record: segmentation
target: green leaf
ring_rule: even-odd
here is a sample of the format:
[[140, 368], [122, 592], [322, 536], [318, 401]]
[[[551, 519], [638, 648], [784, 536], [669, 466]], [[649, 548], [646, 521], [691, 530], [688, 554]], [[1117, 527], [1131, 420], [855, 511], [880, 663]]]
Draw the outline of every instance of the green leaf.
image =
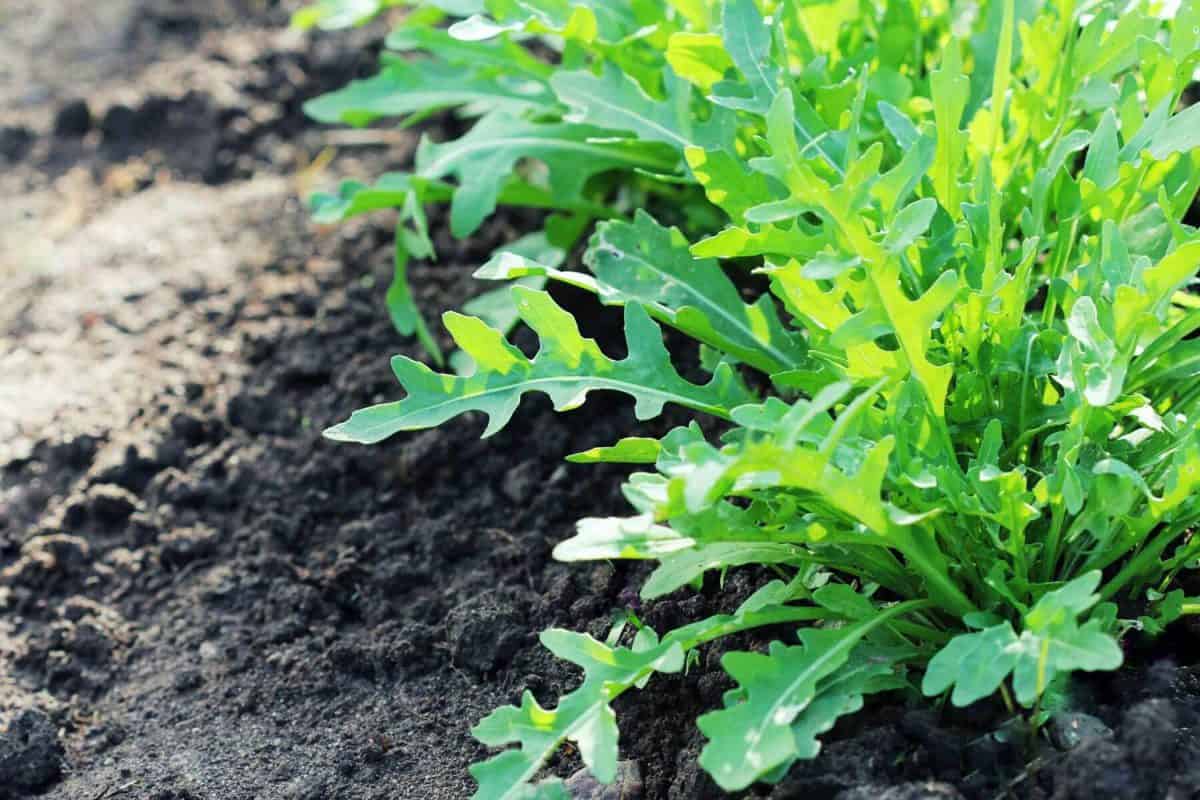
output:
[[797, 564], [807, 560], [802, 550], [796, 546], [783, 543], [761, 542], [717, 542], [684, 548], [654, 556], [661, 562], [644, 584], [640, 593], [643, 600], [652, 600], [666, 595], [690, 583], [709, 571], [751, 564]]
[[479, 70], [486, 67], [517, 74], [524, 74], [539, 80], [547, 80], [554, 71], [551, 66], [539, 60], [523, 47], [506, 38], [489, 41], [464, 41], [439, 28], [422, 25], [407, 25], [393, 30], [385, 40], [385, 46], [388, 50], [401, 52], [428, 51], [435, 53], [439, 60]]
[[927, 231], [937, 209], [937, 201], [932, 198], [926, 198], [908, 205], [898, 213], [889, 228], [883, 243], [884, 248], [892, 253], [900, 253], [905, 250]]
[[893, 658], [888, 654], [877, 654], [860, 645], [851, 655], [848, 663], [835, 674], [821, 682], [814, 699], [798, 716], [792, 726], [793, 735], [797, 743], [797, 759], [814, 759], [820, 752], [821, 744], [817, 737], [833, 728], [838, 718], [859, 711], [863, 706], [863, 695], [904, 687], [904, 682], [897, 679], [893, 671]]
[[958, 41], [951, 40], [945, 50], [940, 68], [931, 73], [931, 93], [937, 132], [937, 142], [932, 179], [936, 194], [943, 207], [956, 219], [960, 214], [961, 192], [958, 175], [965, 156], [967, 136], [959, 127], [970, 93], [970, 83], [963, 73]]
[[1014, 671], [1013, 686], [1016, 700], [1029, 708], [1059, 676], [1074, 671], [1110, 671], [1119, 668], [1124, 660], [1122, 650], [1112, 635], [1102, 629], [1100, 620], [1092, 620], [1081, 626], [1074, 623], [1063, 624], [1038, 634], [1024, 632], [1019, 643], [1020, 657]]
[[552, 78], [551, 85], [559, 99], [572, 109], [567, 119], [613, 130], [629, 132], [642, 142], [661, 142], [671, 146], [680, 154], [690, 145], [708, 149], [719, 149], [728, 147], [733, 137], [733, 118], [730, 112], [715, 108], [709, 120], [700, 121], [690, 113], [687, 97], [691, 87], [679, 80], [667, 80], [667, 99], [659, 101], [649, 97], [636, 82], [609, 64], [599, 77], [587, 71], [561, 72]]
[[478, 373], [465, 377], [438, 374], [418, 362], [398, 355], [393, 361], [393, 370], [408, 394], [405, 399], [356, 411], [350, 419], [325, 431], [327, 438], [373, 444], [401, 431], [431, 428], [468, 411], [482, 411], [489, 417], [484, 436], [492, 435], [507, 424], [525, 392], [540, 391], [550, 396], [556, 410], [566, 411], [584, 404], [588, 391], [605, 389], [625, 393], [636, 399], [635, 412], [640, 420], [657, 416], [668, 402], [727, 418], [730, 409], [752, 397], [728, 367], [718, 369], [710, 382], [702, 387], [682, 379], [671, 364], [659, 330], [639, 304], [626, 305], [625, 326], [630, 355], [617, 362], [604, 355], [593, 340], [582, 338], [572, 317], [553, 302], [547, 293], [514, 287], [520, 318], [538, 333], [542, 346], [532, 361], [477, 318], [448, 313], [443, 320], [457, 344], [479, 365]]
[[754, 305], [745, 304], [732, 282], [714, 259], [695, 260], [683, 235], [676, 229], [662, 227], [643, 211], [638, 210], [633, 223], [614, 221], [600, 224], [584, 259], [603, 288], [612, 288], [606, 301], [635, 302], [662, 309], [663, 319], [694, 338], [769, 373], [793, 367], [804, 361], [804, 350], [793, 335], [783, 327], [771, 298], [765, 295]]
[[723, 5], [722, 22], [722, 37], [727, 52], [743, 76], [753, 96], [749, 99], [741, 100], [736, 104], [743, 110], [751, 110], [761, 114], [770, 107], [780, 89], [779, 72], [772, 57], [771, 30], [766, 24], [754, 0], [726, 0]]
[[1081, 297], [1073, 306], [1067, 324], [1072, 340], [1064, 347], [1060, 357], [1058, 379], [1063, 385], [1078, 391], [1089, 405], [1099, 408], [1111, 404], [1122, 394], [1129, 359], [1118, 351], [1110, 333], [1101, 326], [1095, 302], [1089, 297]]
[[813, 593], [814, 602], [847, 619], [854, 620], [862, 620], [873, 616], [877, 611], [876, 607], [869, 599], [845, 584], [826, 584]]
[[509, 32], [525, 32], [556, 35], [587, 44], [603, 43], [612, 44], [637, 34], [638, 20], [627, 2], [616, 3], [605, 0], [488, 0], [485, 4], [492, 18], [478, 15], [452, 26], [452, 34], [463, 39], [483, 39]]
[[406, 233], [401, 226], [397, 228], [397, 241], [394, 251], [394, 262], [393, 277], [386, 294], [385, 301], [392, 322], [397, 331], [406, 336], [415, 334], [425, 349], [440, 366], [444, 361], [444, 356], [436, 340], [430, 331], [413, 298], [407, 275], [407, 269], [411, 247], [405, 243]]
[[726, 70], [734, 65], [722, 45], [721, 38], [715, 34], [707, 33], [677, 32], [670, 37], [665, 55], [666, 59], [676, 74], [706, 92], [710, 90], [713, 84], [722, 79]]
[[322, 224], [330, 224], [382, 209], [403, 207], [413, 195], [428, 201], [446, 200], [451, 196], [452, 187], [434, 183], [427, 183], [407, 173], [384, 173], [373, 186], [354, 181], [344, 181], [335, 194], [318, 192], [310, 200], [310, 208], [315, 221]]
[[498, 747], [514, 743], [520, 746], [471, 767], [471, 773], [480, 785], [473, 800], [506, 800], [528, 796], [525, 785], [534, 778], [546, 760], [566, 739], [576, 744], [584, 763], [601, 782], [608, 783], [615, 778], [617, 766], [617, 730], [615, 714], [609, 704], [612, 698], [654, 672], [677, 672], [682, 668], [684, 652], [679, 643], [665, 642], [639, 652], [624, 647], [612, 648], [586, 635], [553, 628], [541, 634], [541, 643], [556, 656], [582, 667], [586, 677], [580, 687], [562, 698], [553, 710], [543, 709], [527, 690], [519, 707], [509, 706], [498, 709], [484, 719], [471, 731], [485, 746]]
[[696, 544], [694, 540], [681, 535], [671, 528], [656, 524], [651, 516], [644, 515], [631, 518], [588, 518], [580, 522], [575, 536], [555, 547], [554, 556], [559, 561], [574, 561], [608, 559], [655, 559], [671, 553], [692, 548]]
[[1116, 115], [1110, 107], [1102, 116], [1087, 153], [1083, 174], [1084, 178], [1090, 179], [1100, 187], [1105, 189], [1110, 187], [1118, 180], [1118, 154], [1119, 148]]
[[531, 782], [547, 759], [565, 739], [576, 743], [583, 761], [601, 782], [612, 782], [617, 769], [617, 730], [610, 702], [629, 688], [641, 687], [656, 672], [678, 672], [683, 666], [685, 653], [706, 642], [754, 627], [815, 619], [811, 609], [782, 606], [792, 596], [778, 580], [765, 586], [745, 601], [735, 614], [714, 616], [676, 629], [659, 640], [651, 631], [641, 630], [632, 649], [605, 645], [585, 635], [554, 629], [542, 633], [541, 641], [554, 655], [581, 666], [586, 674], [581, 686], [561, 699], [554, 710], [543, 709], [527, 691], [520, 707], [508, 706], [493, 712], [472, 730], [477, 739], [492, 747], [518, 743], [519, 749], [508, 750], [470, 768], [480, 786], [473, 800], [510, 800], [529, 797]]
[[711, 0], [666, 0], [667, 4], [677, 11], [686, 21], [697, 29], [705, 30], [712, 27], [714, 18]]
[[463, 72], [461, 67], [430, 59], [392, 60], [377, 76], [352, 82], [344, 88], [307, 102], [304, 107], [305, 113], [319, 122], [330, 123], [340, 122], [357, 126], [365, 125], [380, 117], [401, 116], [457, 106], [466, 106], [475, 113], [498, 109], [515, 115], [530, 110], [544, 110], [554, 101], [543, 82], [520, 77], [501, 77]]
[[[715, 100], [726, 107], [763, 114], [771, 107], [783, 87], [779, 69], [772, 58], [771, 28], [767, 25], [754, 0], [726, 0], [723, 6], [722, 21], [722, 36], [726, 50], [743, 76], [750, 91], [750, 97], [743, 97], [718, 85]], [[842, 173], [837, 150], [814, 114], [799, 113], [793, 119], [795, 134], [804, 146], [813, 146], [835, 172]]]
[[[997, 30], [995, 45], [989, 40], [986, 46], [977, 50], [977, 64], [972, 76], [972, 94], [978, 97], [979, 80], [988, 73], [989, 66], [991, 73], [991, 109], [994, 134], [993, 139], [989, 144], [988, 151], [994, 154], [1003, 140], [1003, 121], [1006, 97], [1011, 83], [1016, 9], [1016, 0], [1003, 0], [991, 8], [992, 15], [987, 26], [989, 31]], [[999, 26], [995, 26], [995, 16], [998, 12], [1001, 18]], [[993, 64], [987, 65], [989, 56], [993, 57]]]
[[879, 178], [871, 188], [872, 195], [879, 199], [885, 214], [890, 215], [913, 193], [933, 165], [936, 151], [936, 139], [930, 135], [921, 135], [906, 148], [901, 162]]
[[401, 209], [395, 235], [393, 276], [384, 298], [391, 321], [398, 332], [405, 336], [417, 335], [423, 346], [439, 365], [444, 361], [441, 350], [415, 303], [407, 275], [410, 257], [429, 258], [433, 255], [421, 202], [421, 198], [430, 198], [445, 195], [442, 187], [405, 174], [393, 173], [382, 176], [376, 186], [370, 187], [354, 182], [344, 182], [336, 195], [317, 194], [310, 200], [314, 218], [321, 223], [338, 221], [383, 208], [395, 207]]
[[878, 104], [878, 111], [885, 126], [901, 151], [908, 152], [920, 137], [920, 133], [909, 117], [890, 103], [881, 100]]
[[1200, 105], [1193, 104], [1169, 119], [1161, 131], [1151, 141], [1148, 148], [1152, 157], [1160, 161], [1175, 153], [1188, 153], [1200, 148]]
[[937, 695], [954, 685], [951, 701], [954, 705], [962, 707], [993, 694], [1011, 673], [1018, 662], [1017, 644], [1018, 638], [1010, 624], [1005, 622], [977, 632], [958, 635], [934, 656], [927, 666], [922, 684], [922, 691], [927, 695]]
[[811, 744], [795, 737], [793, 726], [801, 715], [816, 699], [820, 682], [844, 666], [855, 646], [872, 630], [897, 614], [908, 610], [908, 606], [895, 606], [873, 619], [838, 629], [806, 629], [799, 631], [800, 647], [773, 643], [768, 654], [733, 652], [722, 657], [722, 665], [737, 682], [743, 700], [728, 708], [703, 715], [698, 721], [700, 729], [709, 739], [700, 756], [700, 762], [721, 788], [731, 792], [744, 789], [774, 769], [797, 758], [810, 757]]
[[459, 180], [451, 205], [451, 233], [460, 239], [469, 236], [494, 211], [504, 183], [518, 162], [527, 158], [539, 159], [547, 168], [550, 193], [567, 208], [583, 202], [582, 194], [587, 181], [601, 172], [620, 169], [672, 170], [676, 159], [662, 154], [651, 147], [632, 147], [624, 143], [595, 141], [612, 134], [599, 128], [565, 123], [536, 123], [512, 117], [504, 112], [484, 116], [464, 137], [442, 144], [433, 144], [423, 139], [416, 156], [417, 171], [425, 178], [434, 180], [453, 175]]
[[[671, 592], [713, 570], [753, 563], [801, 565], [811, 560], [800, 544], [810, 532], [802, 528], [768, 531], [758, 527], [752, 514], [727, 504], [695, 514], [672, 519], [670, 526], [656, 523], [652, 512], [629, 518], [584, 519], [579, 525], [577, 535], [555, 548], [555, 557], [565, 561], [607, 559], [658, 559], [661, 563], [642, 588], [642, 598], [649, 600]], [[661, 466], [687, 458], [687, 463], [695, 464], [694, 454], [669, 454], [668, 450], [680, 444], [678, 437], [692, 431], [679, 430], [663, 441], [659, 460]]]
[[686, 148], [684, 154], [688, 165], [697, 182], [703, 187], [710, 202], [724, 210], [733, 221], [738, 222], [744, 219], [747, 210], [760, 203], [762, 199], [772, 194], [765, 176], [747, 170], [738, 158], [723, 150], [706, 150], [693, 146]]
[[[521, 321], [510, 285], [478, 295], [462, 306], [463, 313], [479, 318], [490, 327], [507, 334]], [[563, 247], [551, 242], [552, 233], [558, 226], [555, 217], [550, 217], [546, 224], [546, 231], [527, 235], [497, 250], [498, 254], [519, 258], [531, 258], [555, 266], [562, 263], [567, 257]], [[451, 355], [450, 362], [456, 375], [470, 375], [476, 371], [476, 366], [467, 354], [460, 350]], [[542, 276], [530, 276], [519, 279], [515, 282], [525, 288], [539, 290], [544, 288], [546, 281]], [[578, 234], [568, 225], [560, 244], [569, 246]]]
[[654, 463], [662, 450], [659, 440], [643, 437], [625, 437], [612, 446], [594, 448], [567, 456], [567, 461], [574, 463]]
[[1046, 593], [1024, 617], [1024, 629], [1018, 637], [1007, 621], [977, 632], [959, 635], [949, 642], [929, 663], [922, 686], [925, 695], [938, 694], [953, 685], [952, 703], [963, 706], [993, 693], [1011, 672], [1016, 699], [1025, 706], [1032, 706], [1058, 676], [1075, 671], [1113, 670], [1123, 661], [1122, 651], [1111, 635], [1103, 630], [1098, 618], [1079, 625], [1077, 618], [1097, 603], [1100, 597], [1095, 591], [1101, 579], [1099, 570], [1085, 574], [1053, 591]]
[[351, 27], [365, 23], [378, 14], [387, 7], [399, 5], [402, 0], [320, 0], [295, 12], [291, 19], [291, 26], [304, 30], [315, 27], [325, 30], [335, 30]]
[[596, 293], [605, 304], [639, 303], [658, 320], [766, 372], [777, 372], [804, 362], [805, 355], [795, 336], [783, 327], [770, 296], [764, 296], [752, 306], [744, 303], [732, 282], [714, 260], [695, 260], [679, 230], [660, 226], [646, 213], [638, 210], [634, 222], [612, 221], [599, 224], [584, 258], [594, 275], [554, 269], [528, 260], [500, 254], [475, 273], [478, 278], [509, 280], [534, 275], [544, 276]]
[[858, 256], [846, 258], [837, 256], [831, 253], [820, 253], [804, 264], [800, 274], [804, 278], [810, 280], [834, 280], [848, 270], [862, 266], [862, 259]]

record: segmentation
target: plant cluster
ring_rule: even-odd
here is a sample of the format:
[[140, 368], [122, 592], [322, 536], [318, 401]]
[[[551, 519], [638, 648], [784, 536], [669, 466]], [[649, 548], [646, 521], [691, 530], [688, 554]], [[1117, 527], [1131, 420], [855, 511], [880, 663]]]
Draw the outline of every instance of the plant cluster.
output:
[[[735, 682], [722, 707], [700, 716], [701, 764], [726, 791], [780, 778], [796, 760], [815, 756], [821, 735], [875, 692], [909, 689], [964, 705], [997, 693], [1037, 721], [1071, 672], [1117, 669], [1122, 635], [1149, 633], [1198, 608], [1178, 586], [1200, 556], [1200, 501], [1200, 303], [1187, 291], [1200, 266], [1200, 235], [1184, 221], [1200, 187], [1200, 108], [1181, 102], [1200, 60], [1200, 6], [1120, 0], [983, 0], [978, 3], [905, 0], [324, 0], [302, 21], [333, 26], [364, 20], [386, 6], [407, 6], [379, 73], [311, 103], [316, 119], [361, 125], [384, 116], [416, 121], [447, 108], [475, 122], [452, 141], [421, 141], [412, 171], [315, 198], [316, 215], [330, 221], [385, 207], [399, 209], [397, 277], [387, 300], [399, 329], [419, 333], [440, 361], [403, 278], [407, 257], [432, 258], [424, 208], [448, 202], [451, 233], [469, 237], [500, 204], [547, 209], [546, 228], [497, 253], [476, 275], [509, 284], [442, 318], [460, 352], [445, 375], [404, 356], [391, 361], [404, 399], [360, 410], [327, 432], [331, 439], [367, 443], [482, 411], [490, 435], [507, 424], [526, 392], [545, 392], [559, 411], [579, 407], [593, 389], [631, 395], [639, 420], [654, 417], [669, 403], [725, 421], [715, 440], [694, 423], [660, 438], [632, 437], [570, 457], [575, 461], [643, 464], [624, 484], [632, 515], [584, 521], [554, 552], [559, 560], [648, 559], [658, 563], [641, 590], [646, 601], [701, 583], [706, 573], [759, 564], [773, 577], [734, 612], [658, 633], [636, 620], [604, 641], [560, 629], [541, 634], [545, 647], [584, 670], [582, 685], [547, 709], [530, 696], [485, 718], [473, 731], [484, 744], [508, 748], [472, 769], [482, 798], [565, 797], [559, 782], [539, 779], [546, 759], [568, 739], [600, 780], [612, 780], [618, 756], [613, 698], [687, 664], [689, 652], [724, 635], [766, 625], [788, 632], [765, 652], [726, 652], [721, 664]], [[623, 310], [628, 355], [609, 357], [545, 291], [549, 282], [570, 283]], [[663, 325], [695, 341], [707, 380], [681, 377], [663, 341]], [[505, 338], [514, 324], [528, 325], [541, 341], [532, 359]]]

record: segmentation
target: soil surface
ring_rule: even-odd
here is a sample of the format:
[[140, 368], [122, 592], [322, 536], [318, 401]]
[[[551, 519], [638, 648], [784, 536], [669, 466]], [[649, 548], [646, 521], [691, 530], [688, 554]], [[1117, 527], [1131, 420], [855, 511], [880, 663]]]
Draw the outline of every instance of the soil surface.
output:
[[[536, 633], [555, 625], [604, 635], [615, 611], [633, 603], [644, 568], [558, 565], [548, 555], [581, 516], [624, 513], [619, 469], [566, 466], [563, 454], [612, 441], [634, 429], [628, 405], [598, 396], [581, 412], [555, 416], [545, 402], [527, 402], [511, 427], [486, 442], [475, 418], [366, 449], [327, 442], [318, 433], [354, 408], [399, 394], [386, 366], [388, 355], [419, 352], [393, 332], [382, 309], [392, 244], [385, 218], [323, 231], [310, 225], [299, 196], [336, 176], [364, 177], [407, 164], [417, 135], [383, 131], [321, 157], [338, 135], [305, 122], [299, 104], [371, 68], [383, 27], [306, 38], [285, 29], [291, 1], [8, 0], [0, 15], [0, 516], [0, 800], [36, 795], [62, 799], [466, 798], [475, 790], [466, 767], [487, 754], [467, 733], [475, 720], [529, 688], [547, 705], [579, 678], [538, 646]], [[1200, 659], [1190, 630], [1131, 654], [1126, 670], [1082, 682], [1076, 708], [1050, 725], [1051, 743], [1030, 745], [988, 704], [949, 714], [885, 699], [834, 730], [820, 758], [746, 797], [858, 800], [940, 798], [1189, 798], [1200, 791]], [[602, 795], [579, 773], [570, 783], [577, 797], [712, 798], [722, 796], [695, 764], [703, 740], [693, 721], [728, 689], [714, 646], [694, 669], [618, 701], [624, 763], [620, 785]], [[469, 275], [494, 246], [527, 232], [535, 220], [501, 215], [465, 244], [438, 234], [441, 262], [412, 270], [419, 301], [429, 310], [456, 307], [478, 289]], [[744, 570], [698, 594], [683, 592], [638, 611], [659, 630], [736, 606], [764, 577]], [[620, 321], [573, 296], [562, 297], [603, 343], [616, 339]], [[549, 766], [565, 777], [581, 767], [568, 751]]]

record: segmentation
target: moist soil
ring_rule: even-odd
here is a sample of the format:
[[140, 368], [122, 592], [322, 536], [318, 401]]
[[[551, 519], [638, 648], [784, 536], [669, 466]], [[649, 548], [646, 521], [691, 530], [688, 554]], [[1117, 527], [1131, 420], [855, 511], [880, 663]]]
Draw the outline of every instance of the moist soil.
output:
[[[324, 441], [319, 432], [357, 407], [399, 395], [386, 367], [388, 355], [421, 353], [393, 332], [382, 309], [392, 246], [385, 218], [322, 230], [308, 223], [300, 195], [339, 176], [365, 177], [408, 164], [417, 134], [380, 129], [343, 142], [331, 160], [320, 155], [339, 135], [306, 122], [299, 104], [370, 69], [383, 28], [305, 38], [284, 29], [292, 2], [14, 1], [0, 13], [0, 428], [0, 800], [30, 796], [67, 799], [466, 798], [475, 790], [466, 767], [488, 754], [467, 733], [474, 721], [528, 689], [547, 705], [579, 679], [538, 645], [537, 632], [556, 625], [604, 636], [618, 610], [632, 608], [659, 630], [732, 608], [765, 579], [750, 569], [641, 608], [636, 599], [644, 566], [556, 564], [549, 553], [581, 516], [625, 513], [618, 468], [567, 466], [563, 454], [611, 442], [635, 428], [628, 404], [596, 396], [583, 411], [556, 416], [545, 401], [528, 400], [509, 429], [483, 442], [476, 417], [365, 449]], [[1200, 795], [1200, 659], [1193, 630], [1182, 629], [1162, 641], [1131, 646], [1123, 671], [1080, 681], [1073, 705], [1031, 743], [994, 704], [953, 712], [886, 697], [830, 732], [822, 755], [744, 797], [916, 800], [920, 798], [1186, 798]], [[620, 698], [622, 780], [608, 795], [596, 791], [569, 749], [548, 765], [582, 798], [714, 798], [722, 796], [695, 763], [703, 741], [693, 721], [729, 688], [714, 645], [686, 675], [655, 678], [652, 690]], [[453, 308], [479, 290], [469, 275], [493, 247], [532, 230], [537, 218], [501, 214], [467, 243], [438, 234], [439, 264], [417, 264], [412, 276], [423, 308]], [[619, 352], [619, 320], [574, 295], [561, 296], [592, 336]], [[744, 636], [727, 646], [762, 647], [765, 639]], [[660, 433], [680, 417], [642, 427]]]

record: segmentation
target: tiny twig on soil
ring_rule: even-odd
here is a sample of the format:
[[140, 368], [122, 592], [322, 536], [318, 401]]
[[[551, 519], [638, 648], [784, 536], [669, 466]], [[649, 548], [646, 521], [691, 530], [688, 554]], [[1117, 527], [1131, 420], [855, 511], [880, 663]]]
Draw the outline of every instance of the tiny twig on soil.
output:
[[411, 134], [404, 130], [382, 130], [368, 129], [366, 130], [339, 130], [326, 133], [325, 138], [330, 145], [344, 147], [373, 147], [377, 146], [400, 147], [411, 141]]
[[111, 784], [104, 789], [98, 794], [94, 796], [92, 800], [105, 800], [127, 792], [137, 785], [138, 781], [134, 780], [127, 783], [119, 787], [115, 784]]
[[1004, 790], [996, 795], [993, 800], [1002, 800], [1013, 797], [1013, 790], [1019, 785], [1031, 777], [1035, 776], [1047, 763], [1047, 759], [1041, 757], [1037, 757], [1026, 766], [1018, 775], [1013, 778], [1005, 785]]

